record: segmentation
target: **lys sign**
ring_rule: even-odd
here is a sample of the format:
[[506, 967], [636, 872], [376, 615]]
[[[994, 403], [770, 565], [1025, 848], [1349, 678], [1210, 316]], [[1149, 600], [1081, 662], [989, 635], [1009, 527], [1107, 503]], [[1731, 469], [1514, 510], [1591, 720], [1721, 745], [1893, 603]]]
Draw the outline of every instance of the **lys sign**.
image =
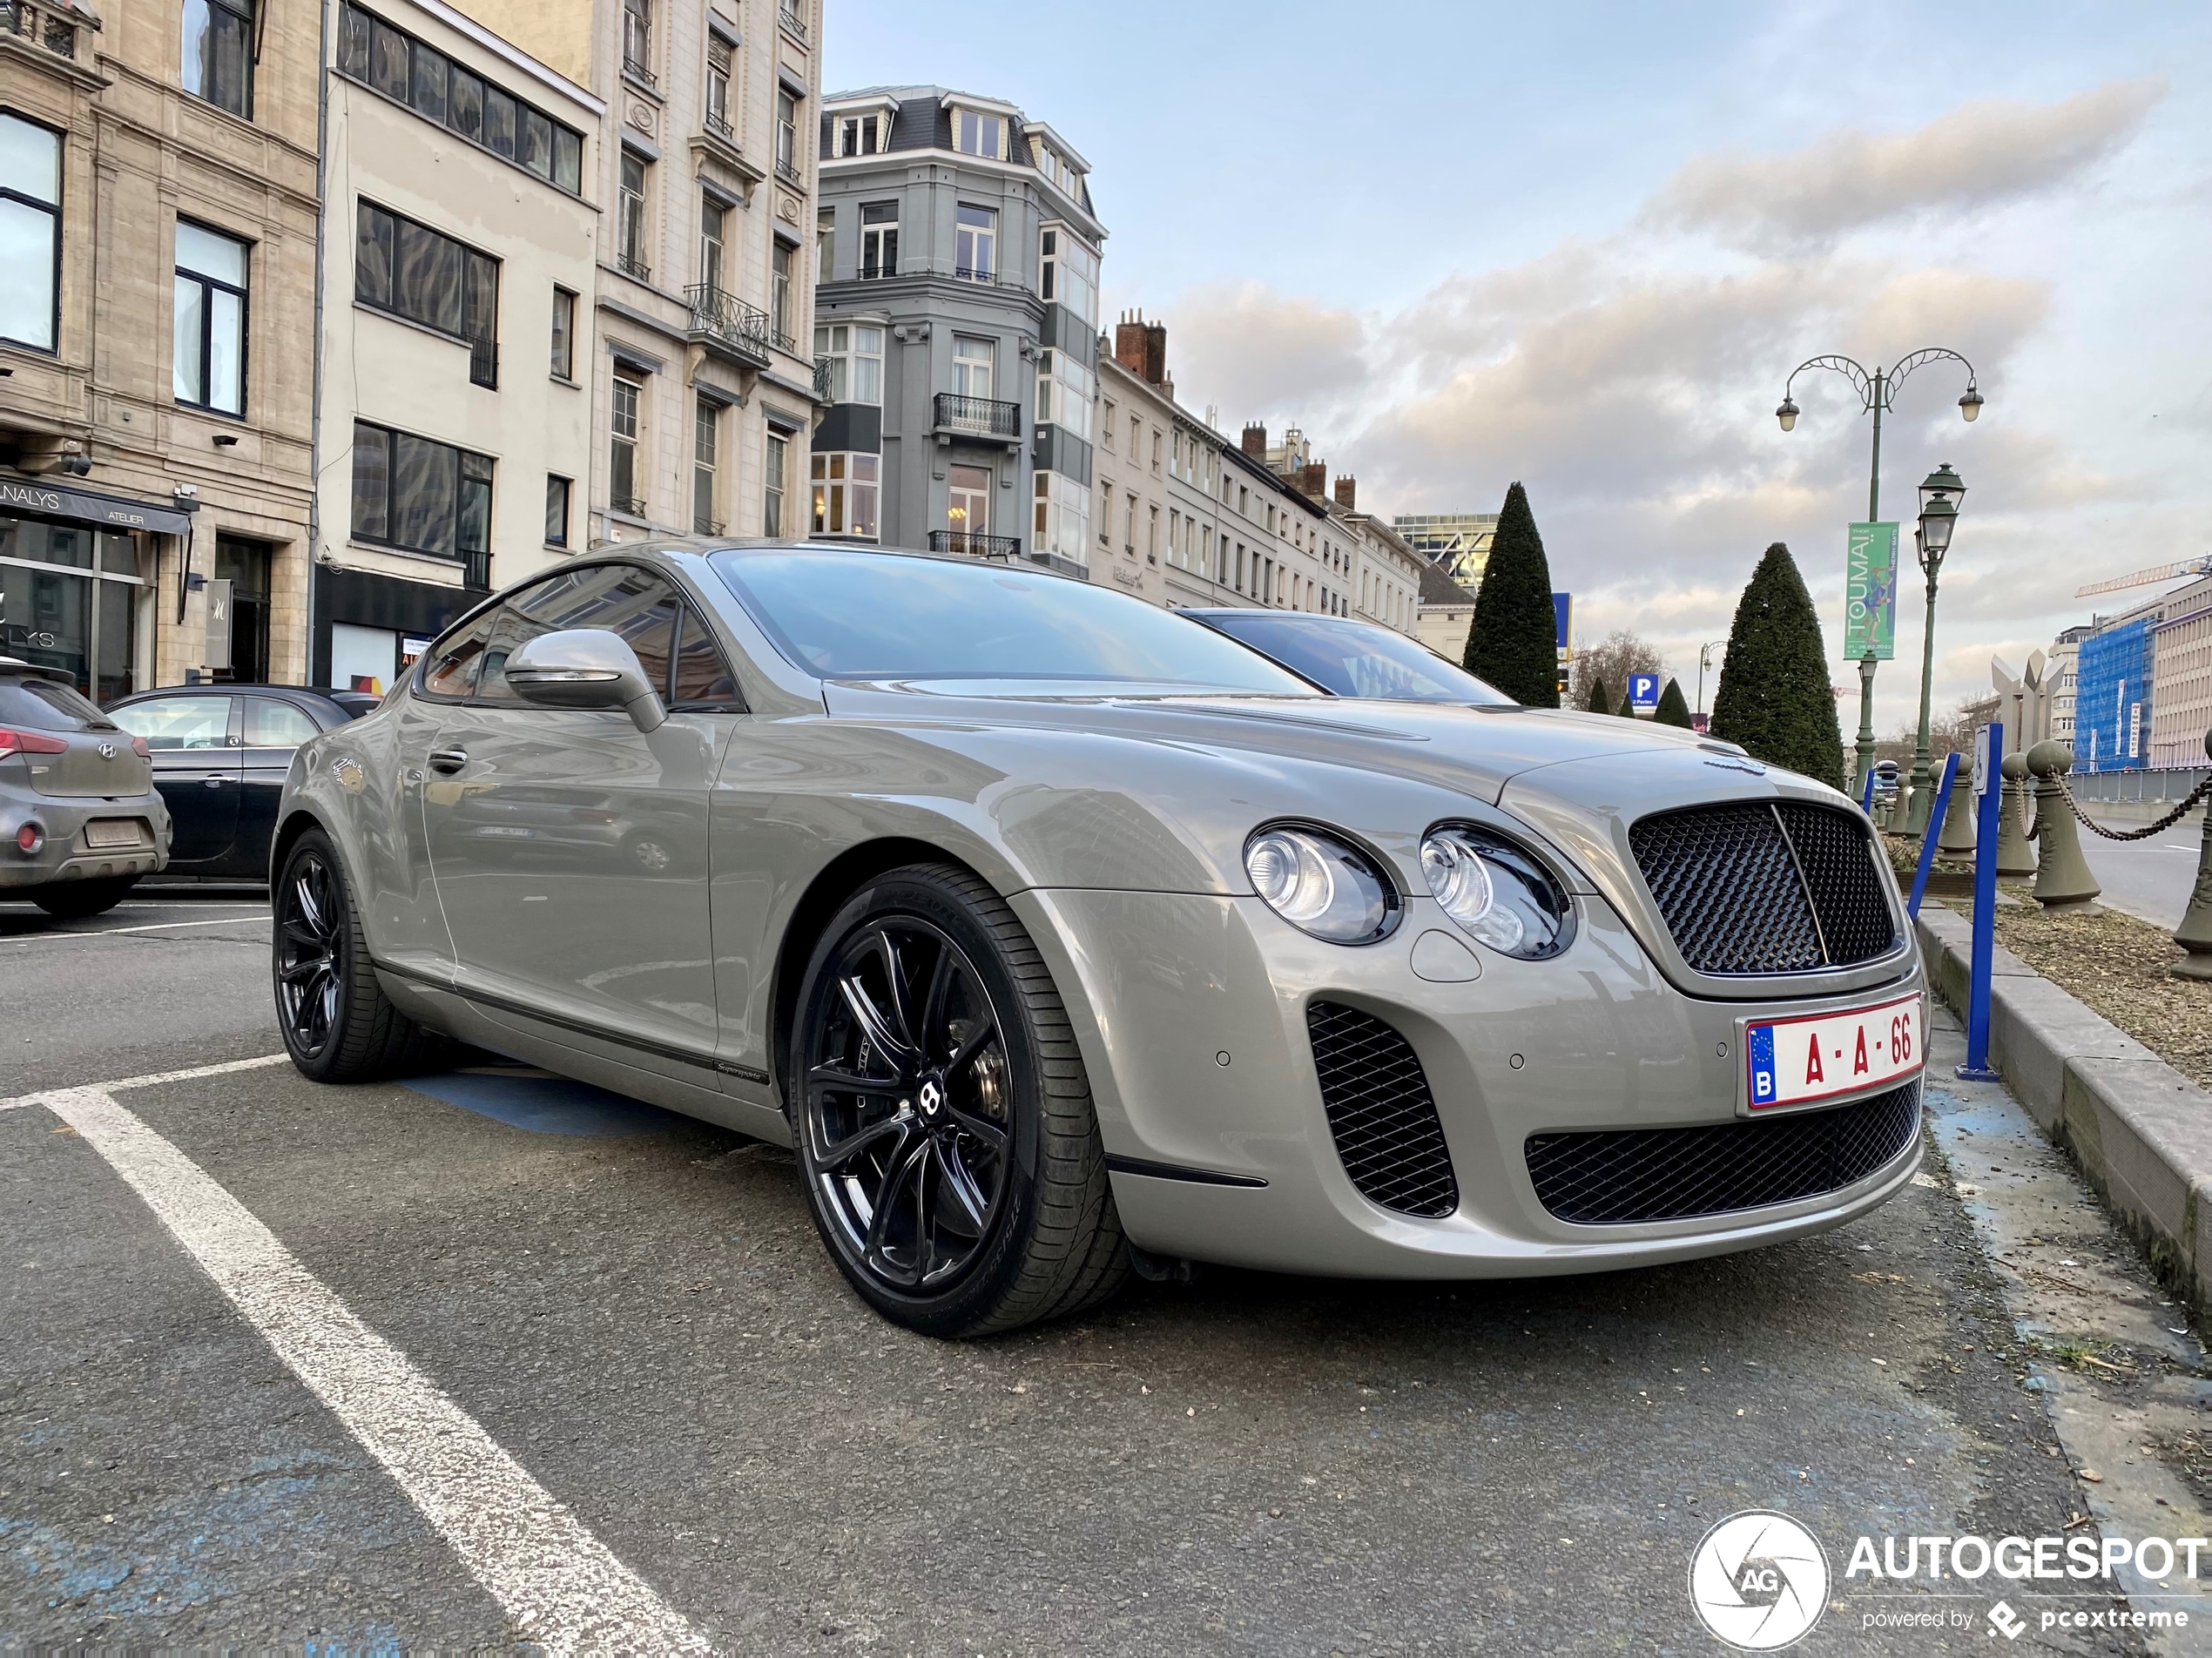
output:
[[1845, 595], [1846, 603], [1844, 657], [1854, 662], [1870, 656], [1881, 660], [1893, 659], [1898, 582], [1898, 523], [1892, 522], [1854, 522], [1848, 527]]

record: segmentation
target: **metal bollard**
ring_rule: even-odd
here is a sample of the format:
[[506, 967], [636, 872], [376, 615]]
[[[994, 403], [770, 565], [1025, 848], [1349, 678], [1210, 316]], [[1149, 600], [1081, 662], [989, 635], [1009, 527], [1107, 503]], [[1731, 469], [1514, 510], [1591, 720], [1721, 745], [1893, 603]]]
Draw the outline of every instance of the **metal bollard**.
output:
[[[2173, 976], [2185, 980], [2212, 981], [2212, 805], [2207, 805], [2199, 865], [2190, 900], [2182, 923], [2172, 936], [2188, 954], [2170, 969]], [[2208, 732], [2206, 740], [2207, 756], [2212, 756], [2212, 731]]]
[[1969, 788], [1956, 788], [1952, 793], [1939, 834], [1938, 851], [1947, 857], [1971, 861], [1976, 851], [1976, 799]]
[[2037, 871], [2033, 847], [2027, 837], [2026, 812], [2027, 766], [2025, 753], [2016, 751], [2003, 758], [2000, 768], [2003, 779], [2002, 817], [1996, 855], [1996, 872], [2000, 878], [2033, 876]]
[[2047, 739], [2033, 746], [2026, 754], [2027, 767], [2035, 778], [2037, 870], [2033, 895], [2047, 913], [2082, 912], [2092, 908], [2101, 890], [2089, 870], [2080, 849], [2078, 828], [2066, 799], [2060, 777], [2072, 767], [2074, 755], [2067, 745]]

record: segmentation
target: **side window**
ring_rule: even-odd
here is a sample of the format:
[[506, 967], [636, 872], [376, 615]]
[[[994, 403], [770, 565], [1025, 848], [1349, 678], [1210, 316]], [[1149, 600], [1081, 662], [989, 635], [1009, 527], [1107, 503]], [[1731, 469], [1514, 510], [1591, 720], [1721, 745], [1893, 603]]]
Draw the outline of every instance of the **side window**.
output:
[[466, 698], [474, 687], [479, 662], [498, 611], [490, 610], [440, 641], [427, 654], [421, 684], [426, 693], [449, 698]]
[[295, 748], [318, 736], [320, 729], [311, 716], [294, 704], [272, 698], [254, 696], [243, 698], [244, 721], [244, 745], [248, 747]]
[[519, 704], [522, 699], [506, 682], [502, 674], [508, 657], [530, 638], [550, 630], [528, 623], [511, 607], [502, 607], [484, 653], [475, 687], [475, 700], [482, 703]]
[[682, 611], [678, 647], [675, 657], [671, 697], [669, 703], [671, 711], [744, 711], [744, 704], [732, 672], [704, 621], [686, 605]]
[[163, 698], [117, 710], [113, 717], [117, 725], [134, 736], [145, 738], [152, 751], [219, 748], [227, 746], [231, 718], [231, 698], [226, 695]]
[[678, 601], [673, 589], [658, 576], [629, 565], [598, 565], [566, 570], [511, 600], [521, 627], [513, 642], [515, 645], [545, 632], [569, 628], [596, 628], [614, 631], [632, 647], [649, 681], [658, 687], [668, 686]]

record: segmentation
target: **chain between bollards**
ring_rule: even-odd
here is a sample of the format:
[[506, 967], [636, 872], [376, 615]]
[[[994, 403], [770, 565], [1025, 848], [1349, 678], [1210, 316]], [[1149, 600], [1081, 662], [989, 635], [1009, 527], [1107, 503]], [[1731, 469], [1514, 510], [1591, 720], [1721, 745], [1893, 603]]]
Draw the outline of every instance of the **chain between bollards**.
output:
[[[2074, 816], [2083, 826], [2101, 837], [2116, 841], [2133, 841], [2146, 839], [2172, 826], [2212, 792], [2212, 775], [2208, 775], [2189, 795], [2165, 817], [2142, 828], [2124, 832], [2107, 829], [2095, 823], [2086, 815], [2073, 796], [2062, 775], [2054, 775], [2058, 790]], [[2208, 748], [2212, 750], [2212, 741], [2208, 741]]]

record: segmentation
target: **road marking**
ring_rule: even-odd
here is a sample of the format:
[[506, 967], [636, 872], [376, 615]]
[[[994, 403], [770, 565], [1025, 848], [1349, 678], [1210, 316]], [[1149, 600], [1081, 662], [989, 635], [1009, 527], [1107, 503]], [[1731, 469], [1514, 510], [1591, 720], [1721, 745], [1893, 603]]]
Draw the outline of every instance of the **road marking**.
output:
[[[248, 924], [260, 918], [249, 916], [143, 925], [125, 927], [90, 930], [73, 929], [36, 933], [31, 938], [46, 939], [106, 936], [149, 932], [179, 927]], [[18, 939], [17, 942], [29, 942], [29, 939]]]
[[[93, 1085], [107, 1092], [160, 1085], [233, 1073], [283, 1063], [289, 1058], [288, 1054], [278, 1054], [138, 1076]], [[64, 1090], [48, 1090], [0, 1100], [0, 1111], [44, 1103], [51, 1094]]]
[[380, 1462], [529, 1640], [555, 1652], [710, 1653], [710, 1644], [398, 1350], [364, 1324], [341, 1300], [297, 1262], [273, 1233], [180, 1150], [113, 1100], [105, 1087], [53, 1090], [43, 1102], [99, 1152], [161, 1220], [291, 1369]]

